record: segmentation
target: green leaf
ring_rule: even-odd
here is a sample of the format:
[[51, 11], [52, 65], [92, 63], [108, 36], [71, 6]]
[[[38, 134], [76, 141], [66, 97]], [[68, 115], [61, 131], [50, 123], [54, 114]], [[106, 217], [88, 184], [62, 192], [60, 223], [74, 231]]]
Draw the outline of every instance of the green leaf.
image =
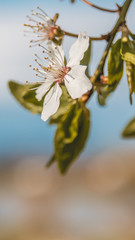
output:
[[108, 84], [111, 85], [117, 82], [119, 82], [122, 77], [123, 73], [123, 61], [121, 57], [120, 51], [121, 47], [121, 39], [118, 40], [113, 44], [110, 53], [109, 51], [108, 64]]
[[68, 93], [65, 87], [65, 86], [60, 87], [62, 88], [62, 95], [60, 99], [60, 105], [56, 113], [52, 116], [50, 118], [49, 124], [54, 124], [59, 123], [59, 122], [63, 116], [64, 116], [71, 106], [71, 105], [75, 103], [75, 100], [71, 99], [71, 98]]
[[77, 103], [72, 105], [71, 105], [68, 111], [63, 117], [59, 123], [58, 123], [54, 141], [54, 153], [55, 159], [57, 162], [61, 173], [65, 173], [69, 167], [81, 152], [85, 146], [86, 142], [89, 132], [90, 123], [89, 118], [89, 112], [86, 108], [81, 106]]
[[133, 118], [128, 124], [125, 128], [122, 133], [122, 136], [125, 138], [134, 138], [135, 136], [135, 118]]
[[[23, 98], [25, 102], [33, 104], [34, 106], [38, 106], [43, 108], [43, 99], [40, 101], [39, 102], [36, 98], [36, 95], [35, 90], [30, 90], [32, 91], [25, 91], [25, 95], [24, 93]], [[30, 89], [36, 87], [38, 87], [38, 85], [34, 85], [32, 88], [30, 85]]]
[[43, 101], [40, 101], [36, 100], [35, 96], [35, 92], [34, 90], [28, 91], [28, 89], [33, 88], [38, 85], [26, 84], [20, 84], [16, 82], [12, 81], [9, 81], [8, 85], [11, 92], [18, 102], [25, 108], [30, 111], [34, 114], [37, 114], [42, 112], [43, 105]]
[[99, 91], [98, 89], [98, 101], [101, 106], [102, 106], [106, 105], [106, 101], [109, 96], [112, 92], [114, 92], [117, 87], [119, 83], [119, 81], [117, 81], [111, 85], [107, 85], [103, 87], [100, 87]]
[[109, 85], [104, 87], [101, 87], [98, 93], [98, 101], [101, 106], [102, 106], [106, 105], [106, 101], [110, 94], [114, 91], [115, 91], [116, 88], [118, 84], [117, 82], [115, 83], [110, 86]]
[[121, 57], [120, 51], [121, 47], [121, 39], [119, 39], [112, 45], [111, 50], [109, 53], [108, 60], [108, 78], [107, 85], [98, 88], [98, 101], [100, 105], [104, 106], [106, 103], [106, 101], [109, 96], [112, 92], [114, 92], [118, 85], [123, 75], [123, 61]]
[[86, 75], [89, 76], [89, 66], [91, 55], [91, 40], [89, 40], [89, 46], [87, 50], [84, 54], [84, 56], [80, 63], [82, 65], [88, 66], [86, 70]]
[[126, 73], [128, 82], [130, 97], [130, 102], [132, 105], [132, 95], [135, 90], [135, 65], [134, 65], [131, 63], [126, 61]]
[[127, 61], [135, 65], [135, 41], [131, 41], [127, 36], [127, 38], [123, 38], [121, 50], [121, 55], [123, 60]]

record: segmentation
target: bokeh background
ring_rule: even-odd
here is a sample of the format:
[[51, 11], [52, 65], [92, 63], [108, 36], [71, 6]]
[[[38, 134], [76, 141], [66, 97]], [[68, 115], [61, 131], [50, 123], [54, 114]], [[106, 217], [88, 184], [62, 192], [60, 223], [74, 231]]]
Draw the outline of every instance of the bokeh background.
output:
[[[129, 101], [128, 86], [125, 75], [122, 80], [115, 93], [108, 99], [107, 106], [101, 108], [97, 103], [96, 96], [93, 96], [87, 107], [91, 110], [91, 127], [90, 136], [84, 152], [68, 172], [66, 176], [60, 176], [55, 166], [48, 170], [43, 167], [53, 151], [53, 138], [55, 127], [49, 126], [40, 119], [40, 116], [33, 115], [19, 105], [9, 92], [7, 82], [10, 80], [15, 80], [22, 83], [36, 80], [34, 73], [28, 66], [34, 63], [34, 54], [40, 50], [37, 47], [33, 48], [29, 48], [29, 37], [24, 36], [24, 29], [23, 24], [27, 22], [26, 15], [30, 14], [30, 10], [39, 6], [47, 12], [50, 17], [53, 17], [56, 12], [60, 14], [58, 23], [64, 30], [76, 33], [80, 31], [87, 31], [88, 35], [93, 36], [97, 36], [108, 33], [113, 26], [117, 18], [117, 14], [105, 13], [89, 7], [80, 1], [76, 0], [76, 4], [71, 4], [69, 0], [42, 0], [34, 1], [0, 0], [0, 27], [1, 31], [0, 38], [0, 138], [0, 239], [29, 240], [55, 239], [62, 240], [71, 239], [69, 240], [90, 239], [98, 240], [107, 239], [116, 239], [130, 240], [135, 239], [135, 203], [135, 147], [135, 140], [123, 140], [120, 135], [122, 130], [127, 123], [135, 114], [135, 104], [130, 106]], [[105, 45], [105, 41], [100, 42], [93, 42], [91, 65], [90, 66], [91, 74], [93, 73], [103, 52]], [[127, 23], [132, 32], [135, 33], [135, 3], [133, 2], [127, 16]], [[95, 0], [92, 2], [107, 8], [115, 8], [115, 1], [99, 0]], [[64, 40], [64, 48], [67, 55], [70, 47], [75, 39], [67, 37]], [[124, 2], [120, 0], [116, 2], [121, 5]], [[118, 34], [117, 38], [121, 36]]]

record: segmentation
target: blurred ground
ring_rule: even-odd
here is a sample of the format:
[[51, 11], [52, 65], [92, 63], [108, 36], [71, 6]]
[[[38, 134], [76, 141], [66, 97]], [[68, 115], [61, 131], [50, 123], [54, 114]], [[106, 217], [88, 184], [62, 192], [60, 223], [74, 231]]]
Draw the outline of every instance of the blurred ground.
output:
[[47, 170], [44, 167], [45, 160], [44, 157], [32, 157], [17, 159], [10, 163], [1, 164], [0, 169], [0, 239], [3, 240], [82, 240], [91, 240], [135, 240], [135, 161], [135, 152], [119, 152], [112, 152], [98, 155], [86, 161], [81, 160], [81, 164], [74, 164], [66, 176], [60, 176], [55, 166]]

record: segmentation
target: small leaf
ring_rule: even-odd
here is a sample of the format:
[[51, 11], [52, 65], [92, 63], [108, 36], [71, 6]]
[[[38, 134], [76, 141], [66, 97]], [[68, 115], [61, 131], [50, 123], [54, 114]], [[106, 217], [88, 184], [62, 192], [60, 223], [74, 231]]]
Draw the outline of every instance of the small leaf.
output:
[[84, 54], [84, 56], [80, 63], [82, 65], [88, 66], [86, 70], [86, 75], [89, 76], [89, 66], [91, 55], [91, 40], [89, 40], [89, 46], [87, 50]]
[[85, 145], [88, 136], [90, 123], [89, 118], [89, 112], [86, 108], [82, 108], [77, 102], [76, 104], [72, 105], [71, 106], [67, 113], [66, 113], [58, 124], [55, 136], [54, 145], [55, 151], [54, 155], [60, 169], [61, 173], [65, 173], [71, 164], [77, 157], [83, 149]]
[[104, 106], [106, 103], [106, 101], [110, 94], [114, 91], [115, 91], [116, 88], [118, 84], [117, 82], [113, 84], [109, 86], [110, 85], [102, 87], [101, 87], [98, 93], [98, 101], [101, 106]]
[[126, 61], [130, 62], [135, 65], [135, 41], [131, 41], [127, 36], [126, 40], [125, 37], [122, 42], [121, 53], [122, 59]]
[[135, 65], [134, 65], [131, 63], [126, 61], [126, 73], [128, 82], [130, 97], [130, 102], [132, 105], [132, 95], [135, 90]]
[[121, 57], [120, 51], [121, 47], [121, 39], [119, 39], [113, 44], [110, 53], [109, 51], [108, 64], [108, 78], [107, 85], [98, 88], [98, 101], [100, 105], [104, 106], [106, 103], [106, 101], [109, 96], [112, 92], [114, 92], [118, 85], [123, 75], [123, 61]]
[[35, 114], [40, 113], [42, 112], [43, 102], [44, 101], [40, 101], [36, 100], [35, 96], [35, 92], [34, 90], [28, 91], [28, 89], [33, 88], [38, 85], [26, 84], [20, 84], [13, 81], [9, 81], [8, 85], [11, 92], [18, 102], [25, 108]]
[[113, 44], [110, 53], [109, 51], [108, 64], [108, 84], [111, 85], [114, 83], [119, 82], [122, 77], [123, 73], [123, 61], [121, 57], [120, 51], [121, 47], [121, 39], [118, 40]]
[[133, 118], [128, 124], [125, 128], [122, 133], [122, 136], [125, 138], [134, 138], [135, 136], [135, 118]]

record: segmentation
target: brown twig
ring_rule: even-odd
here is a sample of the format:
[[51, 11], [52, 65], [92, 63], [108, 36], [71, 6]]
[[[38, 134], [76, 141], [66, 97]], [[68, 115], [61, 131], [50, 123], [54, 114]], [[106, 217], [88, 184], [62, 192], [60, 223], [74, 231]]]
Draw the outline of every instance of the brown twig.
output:
[[100, 7], [94, 4], [93, 4], [90, 2], [86, 0], [80, 0], [83, 2], [92, 7], [102, 11], [113, 13], [117, 13], [118, 12], [119, 13], [121, 9], [121, 7], [117, 4], [116, 4], [118, 8], [115, 10], [108, 9]]
[[[109, 34], [103, 35], [102, 35], [99, 37], [89, 37], [91, 41], [92, 40], [97, 41], [104, 40], [108, 41], [109, 40], [110, 32]], [[78, 34], [75, 34], [62, 30], [66, 36], [69, 36], [77, 38], [78, 36]]]

